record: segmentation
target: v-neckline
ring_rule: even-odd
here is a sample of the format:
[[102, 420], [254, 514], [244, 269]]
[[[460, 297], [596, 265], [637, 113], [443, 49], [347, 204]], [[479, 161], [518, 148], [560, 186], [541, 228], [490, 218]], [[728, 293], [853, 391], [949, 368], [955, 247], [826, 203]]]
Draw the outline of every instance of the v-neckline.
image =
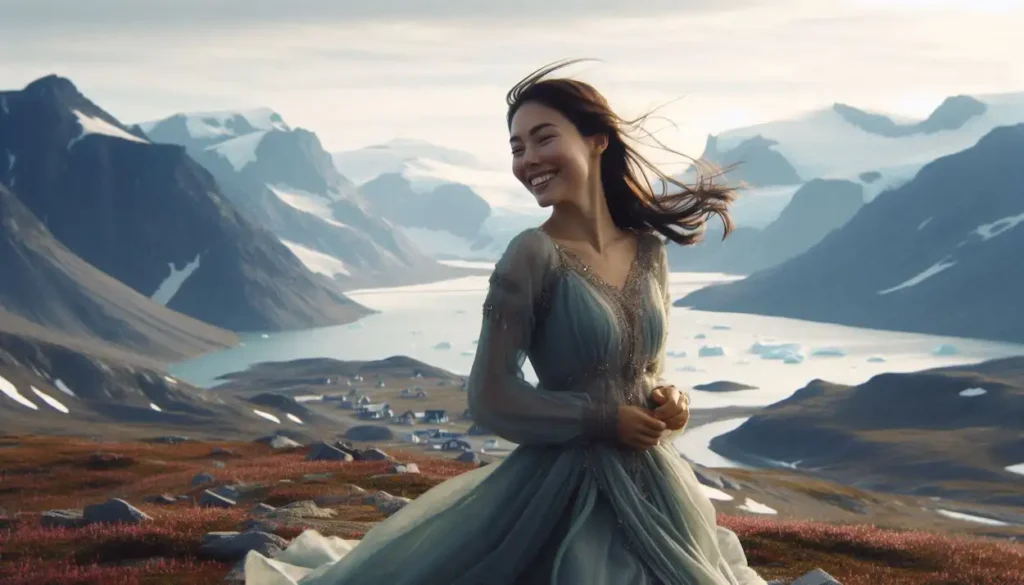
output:
[[624, 280], [620, 288], [611, 284], [587, 263], [579, 257], [577, 253], [569, 248], [559, 243], [541, 227], [535, 228], [542, 233], [551, 243], [557, 250], [566, 254], [582, 269], [585, 274], [590, 276], [593, 280], [617, 295], [621, 295], [625, 293], [634, 277], [634, 273], [642, 253], [642, 241], [637, 239], [637, 246]]

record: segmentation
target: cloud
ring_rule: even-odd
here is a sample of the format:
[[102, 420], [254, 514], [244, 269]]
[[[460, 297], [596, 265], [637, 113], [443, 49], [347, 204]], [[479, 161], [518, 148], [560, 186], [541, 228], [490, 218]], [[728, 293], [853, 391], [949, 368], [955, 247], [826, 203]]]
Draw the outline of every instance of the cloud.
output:
[[[100, 28], [156, 26], [163, 29], [174, 27], [244, 26], [259, 23], [311, 23], [389, 21], [490, 21], [505, 22], [546, 21], [576, 21], [607, 17], [654, 17], [672, 14], [719, 12], [767, 3], [767, 0], [575, 0], [302, 0], [290, 2], [275, 0], [0, 0], [0, 29], [16, 30], [20, 28]], [[775, 6], [790, 0], [772, 0]]]

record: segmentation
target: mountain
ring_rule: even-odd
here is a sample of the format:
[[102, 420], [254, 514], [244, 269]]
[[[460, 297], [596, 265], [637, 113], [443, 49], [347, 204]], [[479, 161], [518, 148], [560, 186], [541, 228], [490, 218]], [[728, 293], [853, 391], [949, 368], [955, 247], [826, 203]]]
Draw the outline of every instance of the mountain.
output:
[[1020, 186], [1024, 183], [1024, 167], [1018, 163], [1024, 155], [1024, 124], [993, 129], [972, 147], [929, 163], [906, 185], [884, 193], [863, 207], [850, 221], [802, 255], [736, 282], [697, 290], [674, 303], [702, 310], [765, 314], [875, 328], [1019, 342], [1024, 341], [1024, 320], [1017, 318], [1024, 293], [1024, 270], [1020, 270], [1019, 255], [1024, 246], [1024, 200]]
[[739, 227], [723, 242], [720, 222], [714, 224], [702, 242], [690, 247], [669, 246], [668, 250], [670, 267], [677, 271], [710, 271], [737, 274], [749, 274], [775, 265], [799, 255], [811, 248], [832, 231], [839, 228], [857, 213], [864, 203], [862, 185], [850, 181], [814, 179], [802, 185], [776, 219], [763, 230]]
[[421, 250], [436, 258], [479, 260], [493, 260], [500, 256], [511, 239], [523, 229], [540, 225], [548, 215], [509, 171], [498, 171], [481, 163], [471, 154], [426, 142], [406, 139], [397, 139], [386, 143], [333, 154], [334, 164], [342, 174], [356, 181], [363, 196], [372, 207], [399, 227], [402, 233]]
[[[282, 427], [263, 416], [245, 399], [197, 388], [166, 374], [161, 363], [102, 341], [68, 336], [0, 310], [0, 429], [9, 434], [48, 434], [90, 436], [135, 436], [182, 435], [212, 437], [252, 437]], [[290, 427], [302, 428], [314, 421], [282, 421]], [[276, 411], [268, 407], [261, 410], [273, 415]]]
[[967, 365], [907, 373], [878, 375], [857, 386], [843, 386], [816, 379], [787, 399], [767, 407], [734, 430], [711, 440], [711, 448], [727, 457], [756, 465], [784, 466], [852, 483], [855, 487], [927, 495], [978, 502], [1024, 505], [1024, 494], [1019, 489], [1020, 475], [1011, 471], [1024, 463], [1024, 356]]
[[267, 109], [247, 113], [213, 112], [198, 114], [178, 114], [167, 119], [140, 125], [155, 142], [179, 144], [214, 176], [228, 198], [254, 222], [270, 230], [312, 270], [333, 279], [346, 287], [410, 284], [452, 276], [457, 270], [437, 263], [404, 237], [359, 194], [353, 184], [335, 169], [332, 159], [313, 132], [288, 126], [281, 116]]
[[69, 80], [52, 75], [32, 82], [21, 91], [0, 92], [0, 149], [9, 161], [0, 178], [61, 243], [88, 263], [167, 307], [214, 325], [236, 331], [291, 329], [347, 322], [369, 312], [345, 297], [333, 283], [307, 270], [291, 251], [266, 231], [250, 223], [225, 197], [214, 178], [179, 146], [154, 144], [132, 132], [81, 94]]
[[84, 338], [97, 338], [139, 354], [168, 361], [176, 361], [208, 351], [227, 347], [238, 341], [235, 335], [164, 307], [83, 261], [55, 239], [52, 235], [10, 191], [0, 184], [0, 261], [3, 277], [0, 281], [0, 309], [62, 334]]
[[[910, 180], [924, 165], [936, 159], [968, 148], [994, 128], [1024, 122], [1024, 93], [949, 96], [924, 120], [911, 120], [881, 112], [872, 112], [846, 104], [838, 103], [791, 117], [733, 129], [708, 137], [703, 159], [721, 166], [739, 164], [725, 174], [731, 184], [745, 183], [747, 188], [733, 210], [740, 226], [761, 228], [774, 220], [799, 186], [812, 179], [838, 179], [862, 183], [868, 202], [882, 192], [899, 186]], [[692, 169], [683, 178], [693, 179]]]

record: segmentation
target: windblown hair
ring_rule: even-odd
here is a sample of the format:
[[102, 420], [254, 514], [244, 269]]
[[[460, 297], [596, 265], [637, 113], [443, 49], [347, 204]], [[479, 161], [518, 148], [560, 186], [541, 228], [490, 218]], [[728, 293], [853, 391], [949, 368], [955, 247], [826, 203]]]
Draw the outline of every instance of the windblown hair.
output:
[[[691, 161], [697, 176], [696, 184], [689, 186], [665, 173], [638, 153], [636, 149], [625, 142], [630, 130], [641, 130], [650, 113], [633, 120], [623, 119], [612, 110], [605, 97], [592, 86], [584, 82], [568, 78], [547, 78], [553, 71], [586, 59], [570, 59], [556, 62], [537, 70], [514, 86], [507, 94], [507, 122], [510, 130], [513, 118], [521, 106], [529, 102], [535, 102], [558, 111], [570, 121], [583, 136], [606, 135], [609, 141], [600, 161], [601, 180], [611, 217], [618, 228], [642, 231], [657, 231], [680, 245], [689, 245], [701, 241], [708, 219], [716, 214], [724, 225], [723, 239], [731, 233], [733, 225], [728, 208], [737, 195], [734, 189], [713, 182], [722, 172], [704, 173], [711, 166], [670, 149], [648, 133], [660, 149], [683, 157]], [[650, 175], [657, 177], [662, 185], [661, 194], [655, 194]]]

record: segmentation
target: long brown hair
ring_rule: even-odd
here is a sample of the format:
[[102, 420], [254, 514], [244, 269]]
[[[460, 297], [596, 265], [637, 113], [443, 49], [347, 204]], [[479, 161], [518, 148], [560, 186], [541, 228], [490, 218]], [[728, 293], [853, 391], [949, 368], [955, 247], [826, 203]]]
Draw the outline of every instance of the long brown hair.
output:
[[[510, 130], [514, 115], [524, 103], [535, 102], [558, 111], [570, 121], [583, 136], [607, 135], [608, 143], [600, 162], [601, 180], [611, 217], [618, 228], [645, 231], [656, 230], [679, 245], [690, 245], [701, 240], [706, 222], [713, 214], [720, 218], [724, 227], [723, 240], [734, 227], [727, 207], [736, 199], [734, 188], [716, 184], [714, 178], [723, 174], [719, 171], [709, 172], [712, 166], [672, 150], [655, 139], [656, 147], [691, 160], [698, 179], [694, 185], [687, 185], [665, 173], [638, 153], [636, 149], [625, 142], [629, 129], [641, 129], [650, 112], [634, 120], [625, 120], [614, 112], [604, 96], [592, 86], [584, 82], [568, 78], [545, 78], [553, 71], [587, 59], [570, 59], [556, 62], [536, 70], [513, 87], [507, 94], [507, 122]], [[662, 184], [661, 194], [655, 194], [649, 175], [655, 175]], [[670, 193], [670, 186], [677, 188]]]

